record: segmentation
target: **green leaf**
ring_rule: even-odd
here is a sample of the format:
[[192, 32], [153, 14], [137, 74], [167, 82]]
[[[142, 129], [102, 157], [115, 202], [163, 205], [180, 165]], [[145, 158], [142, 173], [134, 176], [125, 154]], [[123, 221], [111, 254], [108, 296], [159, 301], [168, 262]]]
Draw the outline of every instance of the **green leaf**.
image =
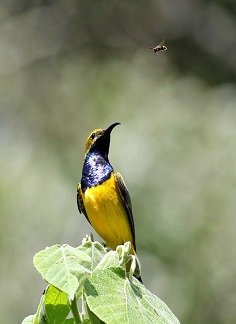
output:
[[91, 263], [91, 258], [84, 252], [80, 249], [71, 247], [68, 245], [54, 245], [43, 250], [37, 253], [34, 258], [34, 265], [39, 272], [46, 281], [69, 295], [72, 300], [76, 291], [83, 283], [86, 277], [90, 273]]
[[46, 323], [60, 324], [65, 323], [67, 317], [70, 311], [70, 308], [68, 304], [68, 297], [66, 293], [59, 290], [55, 287], [51, 285], [50, 285], [46, 291], [45, 298], [45, 311]]
[[133, 323], [136, 324], [151, 324], [155, 323], [160, 324], [179, 324], [178, 320], [163, 301], [154, 295], [135, 279], [131, 283], [125, 276], [125, 271], [121, 268], [110, 268], [108, 269], [95, 271], [92, 276], [87, 278], [84, 286], [86, 299], [89, 309], [107, 324]]
[[[100, 243], [88, 241], [78, 247], [74, 248], [68, 245], [55, 245], [47, 248], [37, 253], [34, 258], [34, 265], [39, 272], [46, 281], [69, 295], [72, 300], [77, 290], [77, 297], [79, 297], [86, 277], [96, 268], [107, 253], [105, 248]], [[114, 257], [114, 262], [105, 260], [109, 264], [114, 266], [117, 265]]]
[[89, 323], [92, 324], [100, 324], [104, 323], [91, 311], [87, 306], [89, 318]]
[[114, 267], [119, 267], [119, 256], [117, 252], [115, 251], [109, 251], [109, 252], [105, 254], [94, 270], [95, 271], [109, 268]]
[[107, 253], [106, 249], [98, 242], [87, 241], [85, 243], [78, 247], [78, 250], [90, 256], [91, 260], [90, 269], [90, 271], [93, 271]]
[[29, 324], [42, 324], [44, 320], [46, 324], [73, 323], [75, 319], [66, 319], [72, 309], [72, 304], [76, 299], [75, 295], [80, 298], [84, 287], [84, 293], [88, 308], [89, 319], [82, 319], [82, 322], [88, 324], [99, 324], [103, 323], [110, 324], [130, 323], [139, 324], [145, 323], [174, 324], [179, 324], [178, 320], [165, 304], [157, 297], [152, 294], [141, 284], [135, 279], [131, 282], [126, 278], [125, 271], [121, 266], [122, 261], [129, 252], [125, 247], [120, 247], [120, 254], [116, 251], [111, 251], [107, 253], [105, 248], [98, 242], [87, 241], [77, 248], [74, 248], [67, 245], [55, 245], [44, 250], [36, 254], [34, 258], [34, 264], [45, 280], [51, 284], [42, 297], [36, 315], [24, 319], [29, 320]]

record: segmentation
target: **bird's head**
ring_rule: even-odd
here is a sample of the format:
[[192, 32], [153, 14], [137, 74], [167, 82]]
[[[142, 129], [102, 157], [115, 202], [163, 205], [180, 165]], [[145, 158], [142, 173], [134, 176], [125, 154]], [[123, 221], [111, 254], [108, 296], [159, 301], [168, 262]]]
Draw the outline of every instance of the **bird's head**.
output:
[[91, 132], [86, 141], [85, 148], [85, 156], [90, 152], [97, 152], [106, 157], [108, 156], [110, 143], [110, 136], [111, 132], [115, 126], [119, 125], [121, 123], [116, 122], [109, 126], [108, 128], [104, 129], [96, 129]]

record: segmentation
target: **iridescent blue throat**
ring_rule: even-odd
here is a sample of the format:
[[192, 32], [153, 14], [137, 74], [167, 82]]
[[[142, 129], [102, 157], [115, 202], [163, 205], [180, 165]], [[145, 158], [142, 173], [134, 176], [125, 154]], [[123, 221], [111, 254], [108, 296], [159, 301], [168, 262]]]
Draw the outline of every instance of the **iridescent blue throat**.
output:
[[102, 183], [107, 179], [110, 177], [111, 173], [113, 170], [113, 168], [109, 162], [107, 158], [106, 160], [101, 154], [102, 153], [94, 152], [89, 152], [86, 157], [85, 160], [83, 167], [82, 174], [81, 185], [82, 191], [84, 191], [88, 188], [95, 186]]

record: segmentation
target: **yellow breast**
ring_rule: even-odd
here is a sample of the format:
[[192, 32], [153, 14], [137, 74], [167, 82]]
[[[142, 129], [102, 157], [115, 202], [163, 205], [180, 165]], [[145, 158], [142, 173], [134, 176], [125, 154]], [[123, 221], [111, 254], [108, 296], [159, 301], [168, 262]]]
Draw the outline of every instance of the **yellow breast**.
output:
[[118, 190], [116, 186], [115, 179], [113, 175], [108, 179], [101, 184], [87, 189], [82, 194], [84, 206], [86, 210], [89, 219], [92, 225], [96, 231], [103, 239], [110, 248], [115, 249], [117, 245], [122, 244], [129, 241], [133, 244], [133, 240], [127, 214], [122, 204], [122, 201]]

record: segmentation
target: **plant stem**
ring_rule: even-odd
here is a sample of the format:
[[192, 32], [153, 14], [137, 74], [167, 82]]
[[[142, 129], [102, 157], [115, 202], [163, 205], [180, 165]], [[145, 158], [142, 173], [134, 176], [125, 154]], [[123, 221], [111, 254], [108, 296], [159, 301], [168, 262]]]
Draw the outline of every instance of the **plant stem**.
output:
[[78, 324], [82, 323], [81, 319], [77, 306], [77, 301], [75, 296], [73, 300], [71, 300], [70, 304], [70, 308], [74, 317], [75, 321], [76, 324]]
[[88, 314], [86, 300], [83, 292], [82, 297], [82, 314], [83, 318], [88, 317]]

